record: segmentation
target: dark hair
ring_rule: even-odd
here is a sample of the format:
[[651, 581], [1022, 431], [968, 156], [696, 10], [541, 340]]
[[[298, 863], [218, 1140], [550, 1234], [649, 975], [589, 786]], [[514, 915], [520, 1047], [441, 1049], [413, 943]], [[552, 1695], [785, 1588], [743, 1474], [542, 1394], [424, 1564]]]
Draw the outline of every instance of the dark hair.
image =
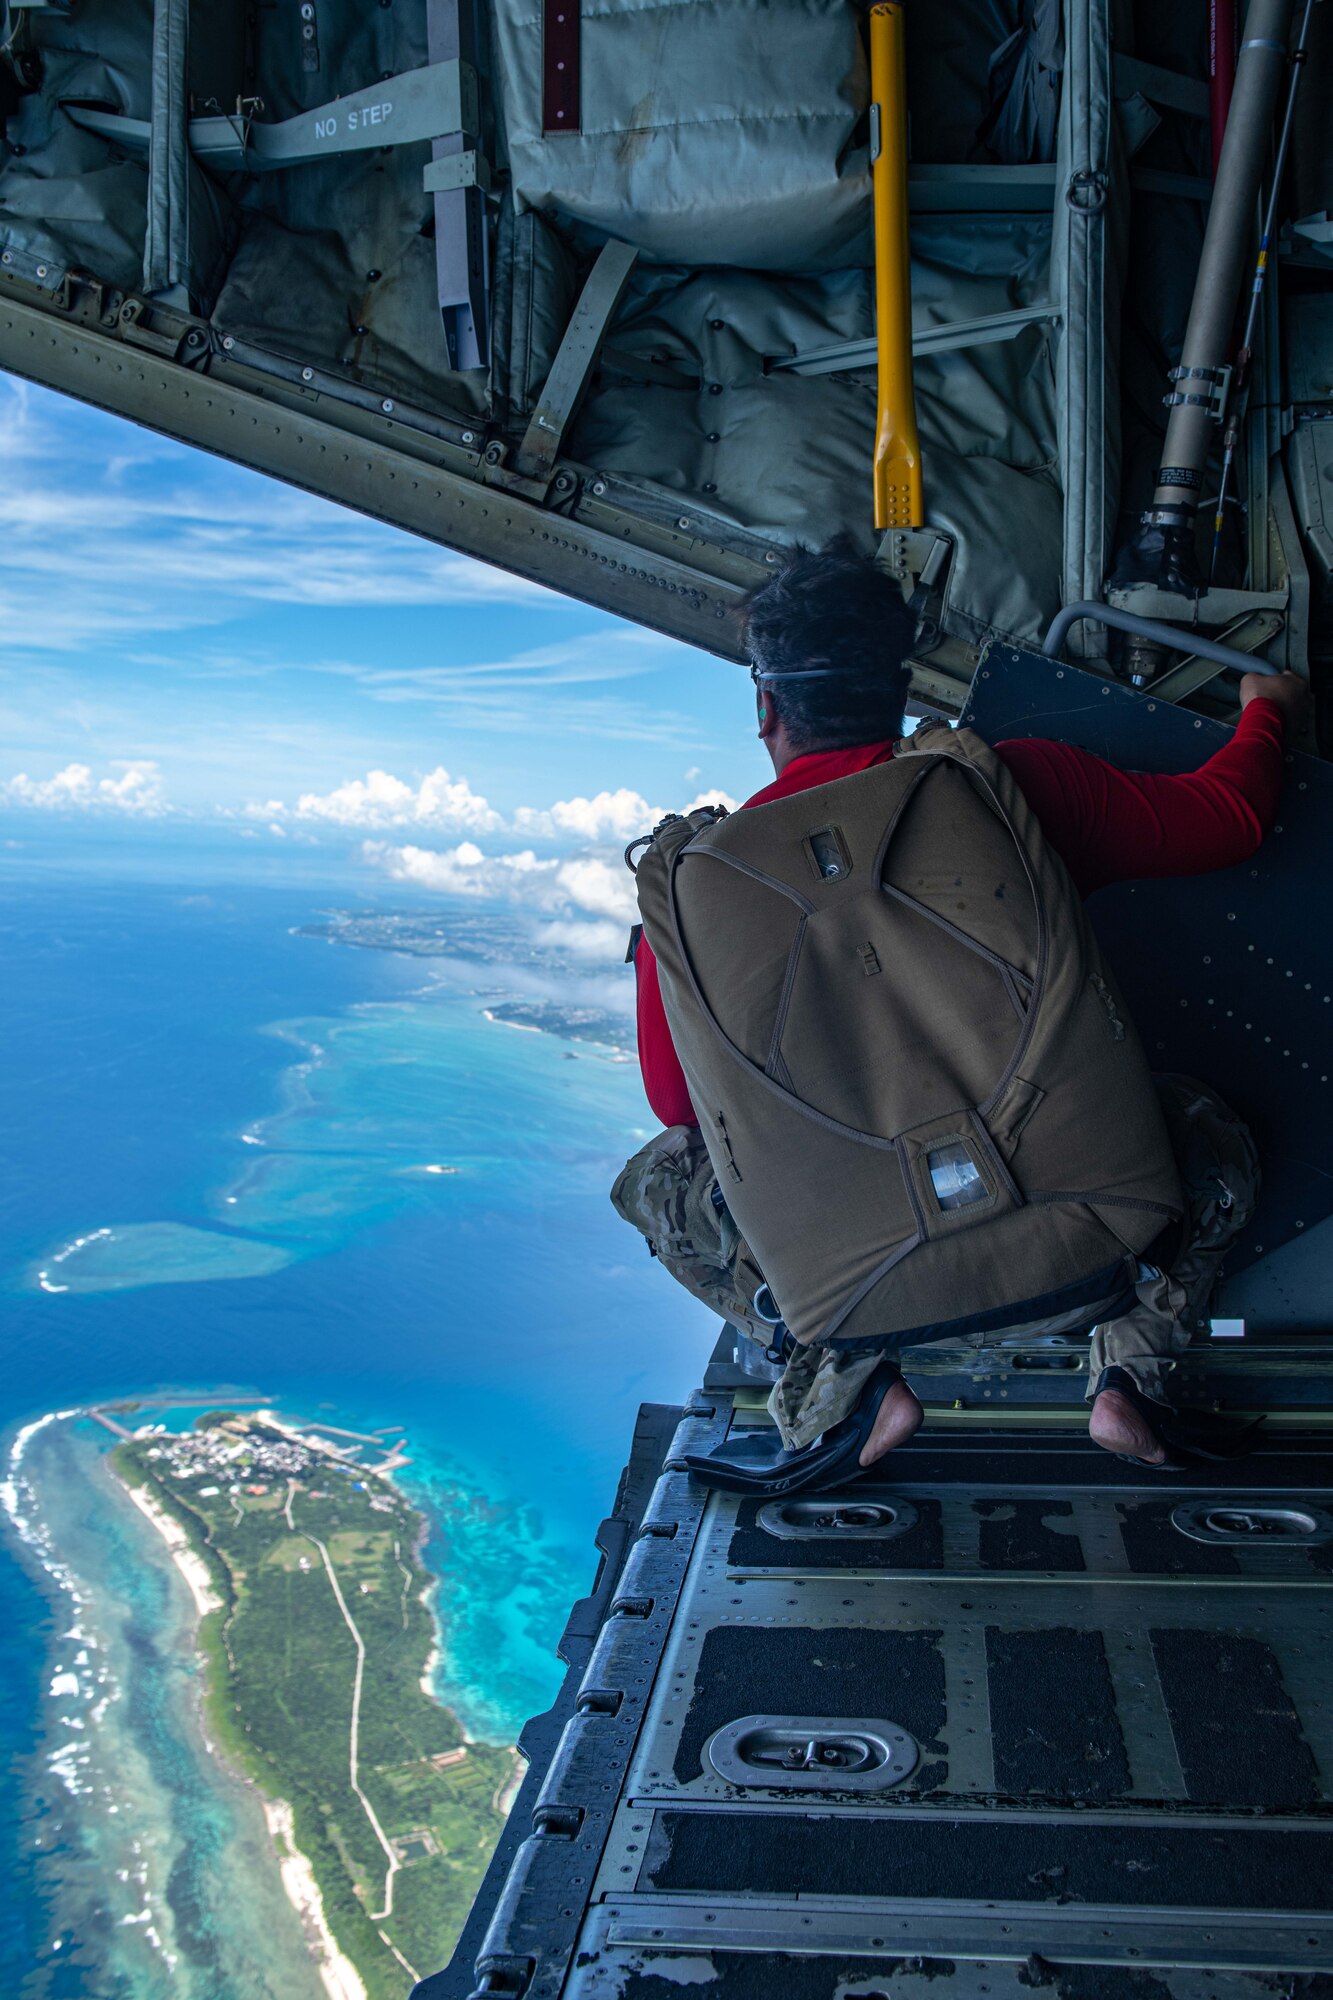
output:
[[743, 627], [754, 679], [779, 716], [796, 751], [846, 747], [899, 736], [911, 674], [904, 664], [916, 626], [896, 580], [842, 534], [820, 551], [797, 546], [775, 574], [753, 590], [742, 604]]

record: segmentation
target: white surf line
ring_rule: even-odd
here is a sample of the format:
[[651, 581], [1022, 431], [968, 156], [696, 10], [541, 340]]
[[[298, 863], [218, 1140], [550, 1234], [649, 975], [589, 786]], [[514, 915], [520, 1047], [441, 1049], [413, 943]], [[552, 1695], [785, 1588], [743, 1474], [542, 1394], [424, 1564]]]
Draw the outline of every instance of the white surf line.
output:
[[306, 1536], [319, 1551], [338, 1605], [357, 1648], [357, 1663], [354, 1682], [349, 1747], [350, 1786], [357, 1797], [388, 1860], [384, 1894], [384, 1909], [368, 1913], [377, 1924], [391, 1916], [393, 1907], [393, 1879], [401, 1864], [385, 1834], [370, 1802], [358, 1782], [358, 1754], [359, 1714], [365, 1659], [365, 1645], [348, 1609], [325, 1544], [305, 1530]]

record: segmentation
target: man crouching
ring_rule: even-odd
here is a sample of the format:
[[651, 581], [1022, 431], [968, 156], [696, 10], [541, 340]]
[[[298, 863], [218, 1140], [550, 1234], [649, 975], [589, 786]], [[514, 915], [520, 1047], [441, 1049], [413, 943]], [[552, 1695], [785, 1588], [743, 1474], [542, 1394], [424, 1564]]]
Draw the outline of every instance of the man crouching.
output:
[[908, 1345], [1091, 1331], [1091, 1436], [1108, 1451], [1162, 1467], [1232, 1450], [1236, 1441], [1172, 1409], [1167, 1377], [1204, 1310], [1221, 1256], [1254, 1207], [1259, 1172], [1248, 1132], [1213, 1092], [1187, 1078], [1154, 1079], [1081, 900], [1112, 881], [1230, 868], [1254, 852], [1276, 815], [1286, 722], [1305, 697], [1296, 676], [1244, 678], [1241, 723], [1231, 742], [1198, 771], [1178, 778], [1127, 774], [1073, 747], [1031, 738], [989, 747], [973, 733], [930, 724], [902, 737], [912, 622], [895, 580], [843, 543], [796, 555], [745, 606], [759, 729], [776, 777], [733, 816], [711, 809], [669, 819], [636, 848], [642, 932], [635, 950], [640, 1058], [649, 1102], [668, 1129], [625, 1168], [612, 1197], [678, 1278], [786, 1361], [769, 1403], [782, 1439], [733, 1441], [691, 1467], [710, 1483], [771, 1496], [848, 1478], [909, 1438], [924, 1415], [895, 1358]]

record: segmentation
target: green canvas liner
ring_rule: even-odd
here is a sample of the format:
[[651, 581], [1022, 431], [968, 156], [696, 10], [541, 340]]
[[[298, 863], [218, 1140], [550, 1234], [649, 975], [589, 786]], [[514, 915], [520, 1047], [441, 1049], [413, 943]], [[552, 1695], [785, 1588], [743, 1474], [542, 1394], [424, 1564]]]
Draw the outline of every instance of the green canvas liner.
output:
[[[56, 308], [87, 281], [114, 295], [93, 324], [118, 327], [118, 299], [146, 301], [136, 321], [172, 352], [177, 313], [207, 337], [202, 363], [352, 429], [391, 408], [395, 443], [413, 453], [476, 424], [510, 451], [523, 439], [598, 249], [615, 238], [639, 253], [587, 387], [560, 440], [586, 523], [616, 508], [615, 536], [649, 557], [675, 553], [717, 587], [717, 620], [690, 618], [689, 592], [633, 572], [617, 591], [616, 609], [734, 654], [728, 604], [774, 549], [848, 530], [869, 548], [875, 372], [865, 359], [811, 375], [781, 365], [812, 350], [873, 336], [869, 83], [860, 10], [839, 0], [603, 0], [581, 8], [581, 129], [552, 136], [542, 132], [542, 19], [536, 0], [490, 0], [477, 8], [493, 338], [487, 367], [451, 367], [437, 296], [430, 140], [338, 154], [275, 172], [227, 171], [190, 151], [190, 119], [223, 114], [270, 126], [426, 65], [431, 6], [319, 0], [314, 60], [296, 9], [220, 10], [199, 0], [110, 0], [14, 13], [41, 77], [7, 124], [14, 151], [0, 152], [0, 285]], [[1110, 89], [1111, 7], [996, 0], [910, 10], [909, 93], [913, 171], [913, 316], [918, 333], [1028, 307], [1037, 315], [1010, 338], [919, 355], [917, 386], [930, 526], [949, 539], [941, 628], [960, 644], [1040, 634], [1063, 599], [1096, 594], [1111, 556], [1120, 451], [1113, 393], [1125, 229], [1116, 203], [1086, 214], [1065, 199], [1072, 181], [1124, 184], [1123, 102]], [[140, 408], [134, 383], [103, 369], [97, 393], [133, 414], [172, 425], [167, 399]], [[143, 140], [133, 145], [76, 123], [79, 106], [138, 122]], [[990, 72], [1015, 39], [1031, 57], [1000, 90]], [[462, 546], [467, 524], [443, 505], [426, 530]], [[16, 325], [0, 364], [30, 368], [35, 353]], [[297, 474], [344, 499], [335, 468]], [[515, 534], [514, 565], [536, 572], [541, 556]], [[601, 563], [583, 563], [586, 595], [602, 600]], [[1022, 115], [1035, 89], [1045, 90], [1041, 117]]]

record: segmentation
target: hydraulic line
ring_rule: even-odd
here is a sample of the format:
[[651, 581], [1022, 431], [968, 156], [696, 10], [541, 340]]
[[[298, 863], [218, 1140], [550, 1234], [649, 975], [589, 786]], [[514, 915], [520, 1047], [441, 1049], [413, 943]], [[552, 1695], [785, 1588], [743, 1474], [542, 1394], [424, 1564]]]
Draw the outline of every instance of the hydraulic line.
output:
[[1298, 93], [1307, 58], [1314, 0], [1306, 0], [1297, 45], [1293, 53], [1286, 105], [1274, 164], [1272, 184], [1264, 221], [1242, 339], [1238, 350], [1231, 389], [1231, 404], [1224, 435], [1224, 455], [1215, 514], [1209, 573], [1210, 583], [1215, 573], [1220, 547], [1226, 503], [1238, 442], [1248, 405], [1254, 340], [1266, 277], [1284, 173], [1293, 130]]
[[1286, 68], [1295, 0], [1250, 0], [1244, 23], [1232, 97], [1179, 367], [1173, 371], [1168, 428], [1151, 508], [1144, 518], [1145, 526], [1163, 531], [1161, 583], [1194, 595], [1199, 589], [1194, 532], [1204, 471], [1211, 449], [1218, 401], [1243, 272], [1246, 241], [1259, 192], [1281, 80]]
[[917, 527], [924, 524], [921, 458], [914, 401], [909, 259], [905, 61], [905, 10], [901, 0], [880, 0], [869, 12], [872, 102], [871, 122], [878, 378], [877, 424], [874, 457], [874, 520], [877, 529]]

